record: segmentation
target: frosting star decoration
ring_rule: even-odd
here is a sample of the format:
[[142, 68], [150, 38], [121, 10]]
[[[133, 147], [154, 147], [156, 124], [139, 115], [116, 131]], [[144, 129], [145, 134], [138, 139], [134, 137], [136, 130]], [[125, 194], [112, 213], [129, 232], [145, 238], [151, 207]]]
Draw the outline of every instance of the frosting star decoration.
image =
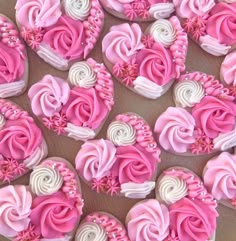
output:
[[159, 116], [156, 122], [154, 132], [156, 133], [160, 146], [167, 151], [175, 153], [186, 154], [194, 154], [192, 155], [211, 153], [215, 151], [224, 151], [233, 147], [236, 146], [236, 111], [235, 96], [233, 96], [230, 89], [225, 87], [213, 76], [198, 72], [193, 72], [181, 76], [180, 78], [174, 87], [174, 92], [173, 94], [176, 107], [170, 107], [163, 113]]
[[177, 17], [174, 16], [169, 19], [158, 19], [143, 33], [139, 25], [135, 23], [131, 24], [125, 23], [120, 25], [112, 26], [109, 33], [104, 38], [102, 42], [102, 49], [104, 61], [112, 74], [116, 78], [124, 85], [136, 93], [151, 99], [156, 99], [165, 93], [170, 88], [176, 77], [177, 79], [185, 69], [186, 54], [188, 45], [187, 35], [183, 30]]
[[28, 59], [26, 50], [23, 42], [20, 37], [20, 35], [15, 25], [10, 19], [5, 16], [0, 14], [0, 98], [5, 98], [13, 96], [17, 96], [21, 94], [26, 90], [28, 81]]
[[45, 126], [59, 135], [65, 135], [74, 139], [85, 141], [89, 139], [93, 139], [99, 131], [111, 110], [114, 103], [113, 96], [113, 82], [110, 75], [103, 64], [98, 64], [91, 58], [86, 61], [78, 62], [73, 64], [69, 71], [68, 78], [68, 82], [60, 78], [49, 75], [44, 76], [42, 80], [33, 85], [29, 90], [28, 95], [30, 99], [32, 109], [34, 114], [40, 118]]
[[111, 195], [123, 195], [129, 198], [145, 198], [155, 187], [155, 183], [154, 181], [156, 177], [157, 165], [160, 161], [159, 157], [160, 151], [154, 139], [149, 125], [140, 117], [133, 113], [119, 114], [109, 126], [107, 132], [107, 140], [101, 139], [88, 141], [83, 144], [75, 159], [75, 166], [81, 178], [90, 185], [93, 190], [99, 193], [104, 192]]
[[71, 241], [73, 237], [82, 214], [83, 202], [81, 195], [80, 183], [75, 171], [69, 162], [64, 159], [56, 157], [52, 157], [45, 160], [39, 165], [34, 168], [30, 176], [29, 186], [18, 185], [14, 186], [10, 185], [0, 189], [0, 235], [5, 236], [5, 237], [14, 241], [51, 241], [55, 240], [60, 241]]
[[43, 138], [41, 130], [38, 128], [33, 119], [27, 112], [23, 110], [14, 103], [4, 99], [0, 99], [0, 186], [5, 183], [9, 183], [17, 178], [22, 176], [28, 172], [44, 158], [46, 157], [48, 152], [46, 143]]
[[126, 219], [126, 224], [130, 241], [156, 240], [159, 241], [215, 241], [216, 219], [219, 216], [216, 210], [217, 204], [213, 197], [206, 189], [200, 179], [200, 178], [190, 171], [181, 167], [174, 167], [164, 171], [157, 181], [156, 188], [156, 199], [147, 199], [134, 205], [128, 213]]
[[16, 20], [20, 29], [22, 37], [29, 46], [45, 61], [54, 67], [61, 70], [68, 70], [73, 62], [85, 59], [94, 47], [100, 35], [103, 26], [104, 16], [102, 8], [98, 0], [30, 0], [18, 0], [15, 7], [16, 11]]

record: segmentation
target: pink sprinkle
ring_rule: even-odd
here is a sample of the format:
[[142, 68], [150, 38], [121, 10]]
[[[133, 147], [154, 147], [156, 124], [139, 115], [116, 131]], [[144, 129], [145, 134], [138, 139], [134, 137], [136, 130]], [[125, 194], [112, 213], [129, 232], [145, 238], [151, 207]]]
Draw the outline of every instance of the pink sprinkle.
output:
[[106, 192], [112, 196], [118, 194], [116, 193], [120, 192], [120, 182], [119, 184], [118, 179], [117, 177], [109, 176], [107, 179], [106, 187], [107, 191]]
[[104, 191], [105, 190], [105, 186], [106, 186], [104, 178], [98, 179], [94, 178], [93, 180], [92, 178], [92, 189], [96, 191], [98, 193], [100, 193]]
[[40, 240], [40, 236], [35, 234], [35, 227], [31, 224], [30, 223], [27, 229], [22, 231], [18, 233], [17, 237], [13, 239], [15, 240], [12, 241], [38, 241]]
[[150, 35], [145, 35], [141, 38], [143, 39], [141, 40], [145, 47], [146, 48], [147, 48], [151, 49], [152, 47], [155, 42], [152, 36]]
[[133, 20], [136, 18], [137, 18], [137, 14], [134, 8], [133, 4], [124, 4], [124, 13], [127, 18], [132, 21]]

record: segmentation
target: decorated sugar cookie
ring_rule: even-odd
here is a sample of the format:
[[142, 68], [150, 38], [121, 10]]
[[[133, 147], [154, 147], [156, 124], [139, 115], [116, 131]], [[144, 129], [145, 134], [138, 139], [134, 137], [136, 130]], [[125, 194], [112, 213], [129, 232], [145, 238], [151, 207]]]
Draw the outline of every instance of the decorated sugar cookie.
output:
[[176, 78], [180, 76], [181, 72], [185, 70], [186, 52], [187, 52], [188, 44], [187, 35], [183, 30], [177, 17], [174, 16], [169, 19], [159, 19], [151, 25], [145, 33], [143, 33], [139, 25], [135, 23], [131, 24], [126, 23], [111, 27], [110, 32], [103, 38], [102, 47], [104, 61], [113, 75], [115, 77], [125, 86], [136, 93], [151, 99], [156, 99], [165, 93], [170, 87]]
[[90, 185], [92, 189], [99, 193], [104, 192], [111, 195], [123, 195], [129, 198], [145, 198], [155, 187], [155, 181], [157, 165], [160, 161], [159, 157], [160, 151], [153, 137], [150, 127], [143, 118], [140, 117], [133, 113], [119, 114], [109, 126], [107, 132], [107, 139], [100, 139], [88, 141], [83, 144], [76, 157], [75, 162], [76, 169], [83, 180]]
[[90, 240], [105, 241], [114, 241], [112, 240], [121, 241], [130, 241], [127, 235], [126, 230], [122, 223], [115, 217], [112, 215], [108, 213], [102, 212], [95, 212], [87, 215], [83, 220], [79, 226], [76, 233], [75, 237], [75, 241], [86, 241]]
[[18, 30], [14, 24], [10, 19], [5, 16], [0, 14], [0, 98], [5, 98], [13, 96], [17, 96], [21, 94], [26, 90], [28, 81], [28, 59], [26, 50], [23, 42], [20, 37]]
[[71, 241], [73, 237], [82, 214], [83, 202], [81, 195], [80, 183], [75, 171], [69, 162], [64, 159], [56, 157], [52, 157], [43, 161], [40, 165], [36, 166], [30, 176], [29, 186], [18, 185], [14, 186], [10, 185], [0, 189], [0, 204], [1, 208], [0, 213], [0, 235], [4, 236], [14, 241], [24, 241], [28, 240], [33, 241], [50, 241], [54, 240], [61, 241]]
[[73, 64], [69, 71], [68, 77], [68, 81], [49, 75], [44, 76], [42, 80], [33, 85], [29, 90], [28, 95], [30, 99], [32, 109], [34, 114], [40, 118], [45, 126], [59, 135], [65, 135], [74, 139], [84, 141], [94, 138], [100, 129], [111, 110], [114, 103], [113, 96], [113, 82], [110, 75], [103, 64], [99, 64], [90, 58], [90, 59]]
[[140, 202], [133, 206], [126, 216], [126, 224], [129, 236], [131, 241], [153, 240], [164, 241], [178, 241], [182, 240], [187, 241], [215, 241], [216, 219], [218, 215], [216, 208], [217, 204], [211, 194], [209, 194], [199, 178], [195, 174], [188, 170], [180, 167], [165, 170], [157, 181], [156, 190], [156, 199], [149, 199]]
[[160, 145], [167, 151], [179, 154], [205, 154], [217, 151], [223, 151], [236, 146], [236, 141], [235, 136], [236, 131], [235, 127], [236, 121], [236, 105], [229, 89], [225, 87], [213, 76], [198, 72], [193, 72], [181, 76], [179, 80], [174, 87], [174, 92], [173, 94], [176, 107], [170, 107], [157, 118], [154, 131], [156, 134]]
[[137, 0], [100, 0], [100, 1], [102, 5], [105, 9], [107, 11], [111, 14], [115, 16], [126, 20], [135, 21], [150, 21], [155, 19], [166, 18], [170, 17], [171, 14], [175, 11], [173, 3], [166, 0], [141, 0], [143, 1]]
[[17, 0], [16, 7], [16, 20], [20, 29], [22, 36], [27, 44], [45, 61], [54, 67], [61, 70], [68, 70], [73, 63], [87, 58], [89, 54], [94, 47], [98, 39], [103, 26], [104, 16], [102, 9], [98, 0], [85, 0], [81, 1], [67, 0], [30, 0]]
[[9, 183], [17, 178], [22, 176], [28, 172], [44, 158], [46, 157], [48, 152], [46, 143], [44, 139], [41, 131], [34, 121], [32, 117], [30, 117], [28, 113], [12, 102], [8, 101], [9, 100], [0, 99], [0, 186], [5, 183]]

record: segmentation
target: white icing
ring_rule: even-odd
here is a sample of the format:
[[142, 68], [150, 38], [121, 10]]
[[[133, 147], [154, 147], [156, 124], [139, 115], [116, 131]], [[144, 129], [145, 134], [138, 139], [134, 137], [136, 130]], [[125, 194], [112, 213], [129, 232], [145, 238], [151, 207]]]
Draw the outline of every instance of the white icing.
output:
[[174, 88], [174, 100], [177, 107], [183, 107], [181, 108], [189, 107], [193, 107], [195, 104], [200, 102], [201, 100], [205, 95], [205, 91], [201, 84], [198, 82], [194, 80], [184, 80], [177, 83]]
[[201, 36], [199, 39], [201, 48], [207, 52], [215, 56], [219, 56], [226, 55], [230, 50], [231, 48], [232, 47], [224, 44], [220, 44], [218, 40], [214, 38], [209, 35], [204, 35], [206, 36]]
[[109, 126], [107, 132], [107, 138], [111, 141], [117, 146], [123, 146], [132, 145], [136, 143], [136, 131], [130, 124], [120, 121], [113, 121]]
[[72, 237], [68, 235], [66, 235], [62, 238], [47, 239], [47, 238], [40, 239], [40, 241], [71, 241], [72, 239]]
[[171, 14], [175, 11], [175, 8], [173, 3], [155, 3], [157, 4], [152, 4], [149, 10], [150, 15], [156, 19], [165, 18], [169, 18]]
[[187, 184], [182, 179], [175, 177], [168, 176], [164, 176], [160, 181], [159, 184], [158, 189], [160, 197], [163, 201], [169, 205], [170, 204], [172, 204], [186, 196], [188, 192]]
[[66, 128], [64, 129], [67, 133], [68, 136], [76, 140], [80, 140], [85, 141], [89, 139], [93, 139], [95, 137], [96, 133], [91, 129], [87, 127], [81, 127], [71, 124], [73, 123], [68, 123]]
[[103, 228], [103, 227], [95, 223], [89, 222], [85, 222], [87, 223], [84, 223], [80, 226], [79, 227], [75, 237], [75, 241], [107, 241], [108, 239], [106, 232]]
[[176, 39], [176, 32], [173, 26], [169, 20], [163, 19], [157, 19], [152, 25], [150, 29], [150, 33], [153, 37], [155, 41], [161, 43], [164, 47], [168, 47], [172, 45]]
[[68, 64], [69, 64], [67, 59], [65, 59], [57, 54], [49, 47], [45, 45], [41, 44], [40, 44], [37, 52], [38, 56], [40, 56], [44, 61], [57, 68], [63, 70], [67, 70], [68, 68]]
[[69, 80], [72, 85], [77, 86], [84, 88], [90, 88], [94, 86], [95, 86], [97, 77], [94, 71], [89, 64], [84, 61], [83, 61], [73, 64], [69, 71]]
[[1, 113], [0, 115], [0, 128], [1, 130], [4, 126], [6, 122], [6, 121], [3, 115]]
[[90, 12], [91, 5], [90, 0], [63, 0], [64, 7], [66, 14], [67, 15], [75, 20], [81, 20], [81, 21], [85, 20], [88, 16]]
[[0, 98], [6, 98], [8, 97], [17, 95], [21, 93], [25, 87], [26, 85], [26, 81], [22, 80], [18, 80], [20, 81], [11, 82], [11, 83], [0, 84]]
[[126, 196], [124, 197], [133, 198], [144, 198], [151, 193], [151, 192], [155, 187], [155, 182], [150, 181], [152, 182], [136, 183], [130, 182], [121, 184], [121, 190], [120, 192]]

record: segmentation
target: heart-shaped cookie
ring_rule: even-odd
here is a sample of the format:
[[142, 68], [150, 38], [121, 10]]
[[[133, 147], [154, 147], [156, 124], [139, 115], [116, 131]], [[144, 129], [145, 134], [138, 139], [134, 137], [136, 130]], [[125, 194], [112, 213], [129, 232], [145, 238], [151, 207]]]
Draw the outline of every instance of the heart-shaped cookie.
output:
[[28, 81], [28, 59], [26, 49], [24, 44], [20, 37], [18, 30], [12, 21], [4, 15], [0, 15], [0, 98], [5, 98], [13, 96], [17, 96], [21, 94], [26, 90]]
[[156, 199], [147, 199], [136, 204], [128, 213], [126, 219], [126, 223], [129, 237], [131, 241], [153, 240], [168, 241], [207, 241], [215, 241], [216, 219], [218, 215], [216, 208], [217, 204], [212, 195], [208, 193], [206, 189], [203, 185], [199, 177], [190, 171], [181, 167], [176, 167], [165, 170], [157, 181], [156, 190]]
[[64, 159], [57, 157], [53, 157], [45, 160], [39, 165], [34, 168], [30, 176], [29, 186], [20, 185], [12, 186], [11, 185], [0, 189], [0, 204], [1, 208], [0, 213], [0, 234], [14, 241], [24, 241], [28, 240], [33, 241], [39, 241], [37, 240], [48, 241], [56, 240], [59, 241], [71, 241], [74, 235], [82, 213], [83, 201], [81, 198], [81, 191], [79, 179], [74, 169], [70, 163]]
[[160, 151], [154, 139], [150, 127], [143, 118], [133, 113], [119, 114], [109, 126], [107, 132], [107, 140], [101, 139], [88, 141], [83, 144], [76, 157], [75, 162], [76, 168], [81, 178], [90, 185], [92, 189], [99, 193], [102, 192], [112, 195], [118, 194], [130, 198], [145, 198], [155, 187], [155, 183], [154, 181], [156, 177], [157, 165], [160, 161], [159, 157]]
[[170, 17], [171, 14], [175, 11], [174, 6], [174, 4], [169, 2], [170, 1], [162, 0], [141, 0], [143, 1], [137, 0], [100, 0], [101, 3], [105, 10], [111, 14], [119, 18], [131, 21], [151, 21], [155, 19], [166, 18]]
[[111, 27], [110, 31], [104, 38], [102, 42], [102, 48], [104, 61], [110, 71], [119, 81], [131, 90], [147, 98], [156, 99], [165, 93], [170, 87], [176, 78], [178, 78], [185, 69], [186, 54], [188, 46], [187, 34], [183, 30], [177, 17], [174, 16], [169, 19], [161, 19], [157, 20], [143, 33], [139, 25], [135, 23], [131, 24], [126, 23]]
[[223, 151], [233, 147], [236, 145], [236, 130], [235, 126], [236, 122], [236, 105], [229, 89], [225, 87], [213, 76], [198, 72], [193, 72], [181, 76], [180, 78], [174, 87], [174, 100], [177, 107], [170, 107], [163, 113], [159, 116], [156, 122], [154, 131], [157, 135], [160, 144], [165, 150], [179, 154], [204, 154], [216, 151]]
[[86, 241], [90, 240], [105, 241], [130, 241], [127, 235], [126, 229], [125, 228], [121, 222], [115, 217], [109, 213], [101, 212], [95, 212], [88, 214], [83, 220], [78, 228], [78, 229], [75, 236], [75, 241]]
[[14, 103], [4, 99], [0, 99], [0, 186], [5, 183], [9, 183], [19, 177], [25, 174], [41, 161], [42, 159], [46, 157], [48, 152], [46, 143], [43, 138], [41, 130], [38, 128], [33, 119], [27, 112], [23, 110]]
[[71, 65], [74, 62], [86, 59], [88, 55], [94, 47], [99, 37], [103, 26], [104, 16], [102, 9], [98, 0], [61, 0], [31, 0], [30, 2], [27, 0], [17, 0], [16, 7], [16, 20], [21, 32], [22, 36], [28, 45], [45, 61], [56, 68], [63, 70], [68, 70]]
[[33, 113], [41, 119], [47, 128], [54, 131], [59, 135], [63, 134], [76, 140], [80, 140], [84, 141], [94, 138], [100, 129], [111, 110], [114, 103], [113, 96], [113, 82], [110, 75], [103, 64], [98, 64], [91, 58], [86, 61], [78, 62], [72, 65], [69, 71], [68, 78], [68, 82], [60, 78], [49, 75], [44, 76], [42, 80], [33, 85], [29, 90], [28, 95], [30, 99]]

